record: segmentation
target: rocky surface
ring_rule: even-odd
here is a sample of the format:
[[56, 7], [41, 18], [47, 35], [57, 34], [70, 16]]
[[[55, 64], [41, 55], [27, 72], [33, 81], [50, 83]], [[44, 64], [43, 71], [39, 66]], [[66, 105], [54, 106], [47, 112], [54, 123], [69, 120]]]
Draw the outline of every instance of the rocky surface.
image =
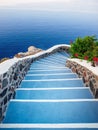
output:
[[37, 48], [33, 46], [31, 46], [29, 47], [27, 52], [21, 52], [15, 55], [15, 57], [20, 58], [28, 56], [33, 55], [44, 50]]
[[2, 58], [1, 60], [0, 58], [0, 63], [4, 62], [5, 61], [10, 59], [8, 58]]

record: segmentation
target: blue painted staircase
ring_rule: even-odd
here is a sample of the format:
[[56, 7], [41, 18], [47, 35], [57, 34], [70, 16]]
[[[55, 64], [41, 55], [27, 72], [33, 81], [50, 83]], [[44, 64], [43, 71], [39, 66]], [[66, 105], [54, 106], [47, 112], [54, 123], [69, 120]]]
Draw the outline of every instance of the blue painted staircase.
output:
[[71, 70], [66, 67], [65, 68], [66, 61], [68, 57], [68, 54], [64, 52], [57, 52], [55, 53], [50, 55], [46, 57], [40, 59], [33, 62], [26, 76], [22, 82], [20, 88], [17, 89], [16, 93], [16, 97], [10, 101], [7, 111], [6, 116], [3, 122], [0, 126], [2, 130], [42, 130], [46, 130], [50, 129], [57, 130], [91, 130], [98, 129], [98, 100], [93, 98], [92, 94], [89, 88], [85, 87], [83, 83], [81, 78], [78, 78], [76, 74], [74, 74]]

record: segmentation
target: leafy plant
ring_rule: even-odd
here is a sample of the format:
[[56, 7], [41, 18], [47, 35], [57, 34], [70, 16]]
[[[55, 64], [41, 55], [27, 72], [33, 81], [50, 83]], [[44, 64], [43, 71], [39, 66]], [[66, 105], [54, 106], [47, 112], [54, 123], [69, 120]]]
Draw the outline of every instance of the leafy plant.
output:
[[93, 57], [98, 57], [98, 46], [96, 46], [93, 50]]
[[71, 56], [74, 58], [78, 58], [83, 59], [90, 61], [92, 61], [94, 56], [98, 57], [98, 41], [95, 36], [87, 36], [83, 38], [78, 37], [71, 45], [70, 52], [71, 52]]

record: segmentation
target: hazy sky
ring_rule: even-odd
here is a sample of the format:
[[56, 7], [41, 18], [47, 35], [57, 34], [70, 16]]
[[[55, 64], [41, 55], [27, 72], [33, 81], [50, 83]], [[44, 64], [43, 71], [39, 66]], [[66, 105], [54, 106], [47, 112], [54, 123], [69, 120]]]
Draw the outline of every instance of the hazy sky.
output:
[[23, 9], [23, 8], [38, 10], [47, 10], [52, 11], [50, 10], [55, 11], [72, 11], [87, 12], [98, 13], [98, 0], [0, 0], [0, 8], [19, 8]]

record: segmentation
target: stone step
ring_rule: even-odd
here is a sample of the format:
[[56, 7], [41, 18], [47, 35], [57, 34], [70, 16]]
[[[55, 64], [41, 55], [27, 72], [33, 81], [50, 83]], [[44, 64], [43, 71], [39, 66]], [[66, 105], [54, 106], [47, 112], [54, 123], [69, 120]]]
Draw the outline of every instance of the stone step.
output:
[[47, 61], [45, 62], [50, 61], [54, 61], [58, 62], [59, 61], [64, 63], [67, 59], [68, 58], [63, 58], [63, 60], [60, 56], [60, 58], [54, 57], [45, 57], [47, 58], [39, 59], [39, 61]]
[[47, 89], [37, 89], [33, 90], [35, 89], [31, 89], [25, 88], [27, 89], [21, 89], [21, 88], [16, 91], [16, 94], [15, 99], [20, 99], [24, 100], [26, 99], [30, 100], [35, 99], [40, 99], [38, 100], [43, 99], [92, 99], [93, 97], [89, 89], [90, 88], [86, 88], [82, 87], [80, 88], [70, 88], [72, 89], [67, 88], [59, 89], [61, 88], [55, 89], [56, 88], [49, 89], [45, 88]]
[[55, 55], [51, 54], [53, 55], [50, 55], [46, 57], [41, 58], [38, 60], [43, 59], [48, 59], [49, 60], [53, 59], [56, 60], [54, 59], [58, 60], [59, 59], [64, 61], [68, 59], [69, 58], [61, 55], [62, 54]]
[[51, 65], [60, 66], [58, 65], [62, 66], [60, 65], [65, 66], [65, 62], [63, 63], [58, 63], [54, 61], [55, 62], [46, 61], [48, 62], [42, 61], [36, 61], [36, 62], [32, 64], [32, 66], [37, 65], [49, 65], [47, 66]]
[[69, 54], [64, 52], [63, 50], [61, 53], [60, 51], [60, 54], [66, 57], [70, 57], [70, 55]]
[[48, 69], [44, 70], [30, 70], [26, 73], [29, 74], [48, 74], [59, 73], [57, 74], [62, 73], [72, 73], [72, 71], [70, 69], [66, 68], [64, 69], [53, 69], [49, 70], [51, 69], [47, 70]]
[[77, 123], [73, 124], [74, 123], [63, 124], [65, 123], [61, 124], [45, 124], [47, 123], [43, 124], [28, 124], [22, 123], [24, 124], [1, 124], [0, 126], [1, 130], [97, 130], [98, 128], [98, 123], [92, 123], [94, 124], [90, 123], [80, 123], [82, 124]]
[[[47, 64], [51, 65], [56, 65], [56, 66], [61, 64], [64, 65], [65, 65], [66, 61], [62, 62], [58, 61], [58, 62], [54, 60], [52, 61], [48, 60], [50, 61], [44, 60], [38, 60], [34, 62], [33, 62], [31, 66], [39, 64], [41, 65], [42, 64], [43, 66], [43, 63], [47, 65]], [[53, 63], [54, 63], [55, 64], [53, 64]]]
[[63, 51], [63, 55], [61, 52], [57, 52], [53, 54], [52, 53], [51, 57], [59, 57], [66, 58], [64, 57], [68, 58], [69, 56], [69, 54], [68, 53], [64, 53]]
[[54, 66], [47, 66], [49, 67], [45, 66], [41, 66], [43, 67], [37, 66], [39, 67], [35, 66], [37, 67], [32, 67], [28, 70], [47, 70], [60, 69], [65, 69], [65, 67], [60, 67], [56, 66], [58, 67]]
[[24, 79], [27, 80], [32, 80], [35, 79], [33, 80], [46, 79], [65, 79], [74, 78], [78, 78], [78, 76], [77, 75], [72, 73], [70, 74], [71, 73], [67, 73], [63, 74], [65, 73], [61, 74], [57, 74], [57, 73], [54, 75], [55, 74], [51, 75], [53, 74], [49, 75], [36, 75], [38, 76], [34, 75], [26, 75]]
[[20, 100], [14, 99], [16, 100], [11, 100], [8, 107], [6, 116], [3, 123], [16, 124], [24, 123], [29, 124], [27, 123], [42, 124], [56, 124], [77, 123], [81, 124], [82, 123], [97, 123], [98, 125], [98, 99], [85, 99], [61, 100]]
[[49, 64], [51, 65], [47, 64], [34, 64], [30, 67], [32, 68], [36, 68], [34, 67], [40, 68], [44, 68], [44, 67], [48, 69], [48, 68], [52, 67], [54, 68], [57, 67], [55, 68], [60, 67], [62, 68], [66, 66], [65, 65], [61, 65], [57, 66], [59, 65]]
[[55, 79], [41, 80], [23, 80], [20, 86], [20, 87], [25, 88], [51, 88], [54, 87], [52, 88], [56, 87], [54, 88], [61, 87], [83, 87], [84, 85], [82, 80], [78, 78], [73, 78], [75, 79]]
[[55, 58], [51, 57], [53, 58], [47, 58], [39, 59], [39, 61], [52, 62], [56, 61], [54, 62], [60, 62], [65, 63], [67, 59], [68, 58], [64, 59], [60, 58]]

